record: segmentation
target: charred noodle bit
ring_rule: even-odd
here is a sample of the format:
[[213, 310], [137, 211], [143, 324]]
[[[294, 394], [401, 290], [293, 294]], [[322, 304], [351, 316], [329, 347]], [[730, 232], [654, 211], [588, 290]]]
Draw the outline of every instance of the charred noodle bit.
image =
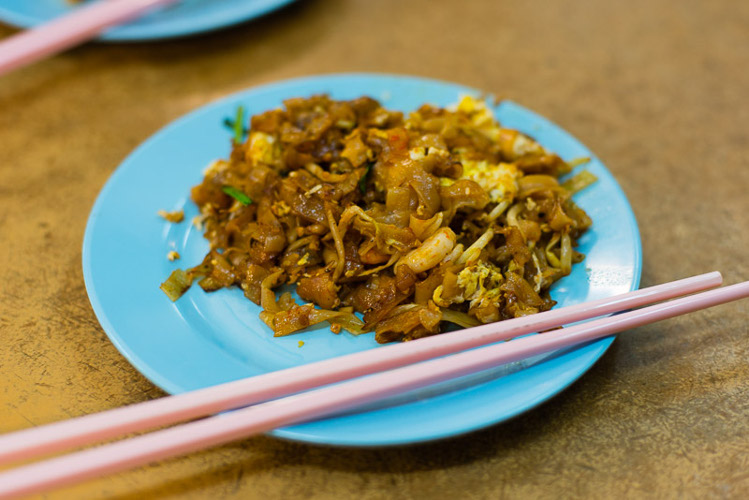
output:
[[[229, 159], [214, 162], [206, 171], [203, 182], [191, 190], [211, 249], [201, 264], [186, 271], [175, 271], [161, 287], [174, 301], [197, 279], [205, 291], [238, 285], [249, 299], [263, 307], [260, 318], [280, 337], [318, 323], [328, 322], [335, 333], [343, 329], [356, 334], [375, 330], [378, 342], [413, 339], [442, 332], [450, 323], [466, 327], [550, 310], [549, 287], [584, 257], [573, 249], [577, 238], [591, 226], [591, 219], [571, 200], [571, 194], [596, 180], [585, 172], [560, 185], [559, 177], [570, 172], [573, 166], [517, 131], [500, 127], [485, 103], [467, 96], [454, 107], [443, 109], [425, 105], [408, 115], [386, 110], [368, 96], [349, 101], [333, 101], [325, 95], [285, 100], [285, 107], [251, 117], [247, 140], [235, 143]], [[297, 304], [287, 292], [276, 298], [275, 288], [292, 283], [305, 304]], [[353, 313], [363, 313], [364, 322]]]

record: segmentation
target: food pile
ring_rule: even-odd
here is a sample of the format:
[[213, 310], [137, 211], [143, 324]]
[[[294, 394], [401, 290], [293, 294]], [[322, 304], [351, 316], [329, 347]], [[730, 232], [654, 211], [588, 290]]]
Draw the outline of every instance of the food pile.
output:
[[[466, 96], [456, 106], [446, 109], [425, 105], [407, 115], [386, 109], [368, 96], [340, 102], [323, 95], [285, 100], [283, 108], [252, 116], [245, 141], [239, 119], [236, 138], [230, 158], [213, 162], [190, 194], [202, 213], [199, 219], [211, 248], [201, 264], [186, 271], [177, 270], [161, 287], [175, 301], [196, 279], [205, 292], [238, 285], [247, 298], [264, 308], [259, 317], [280, 337], [326, 320], [337, 334], [342, 328], [355, 334], [374, 330], [378, 342], [409, 340], [439, 333], [452, 323], [464, 327], [532, 314], [552, 308], [548, 288], [584, 257], [573, 249], [576, 240], [592, 222], [570, 195], [596, 179], [585, 171], [561, 185], [558, 178], [574, 167], [520, 132], [500, 126], [485, 102]], [[303, 304], [296, 303], [284, 285], [294, 285]]]

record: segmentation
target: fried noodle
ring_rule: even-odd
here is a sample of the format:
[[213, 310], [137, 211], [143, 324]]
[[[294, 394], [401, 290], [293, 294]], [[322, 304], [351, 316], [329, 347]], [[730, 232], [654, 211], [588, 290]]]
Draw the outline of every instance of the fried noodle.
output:
[[[369, 97], [339, 102], [324, 95], [286, 100], [284, 108], [252, 116], [247, 140], [235, 142], [229, 159], [215, 161], [206, 171], [203, 181], [190, 191], [211, 249], [200, 265], [174, 274], [162, 287], [174, 301], [196, 280], [206, 292], [239, 285], [246, 297], [264, 308], [260, 318], [280, 337], [326, 321], [337, 334], [342, 328], [355, 334], [374, 330], [377, 342], [409, 340], [440, 333], [450, 324], [466, 327], [546, 311], [554, 305], [548, 294], [551, 285], [569, 272], [584, 257], [573, 249], [577, 238], [592, 225], [589, 216], [572, 201], [571, 194], [594, 181], [592, 173], [560, 185], [559, 177], [570, 172], [573, 166], [520, 132], [500, 126], [484, 102], [467, 96], [455, 106], [443, 109], [426, 104], [408, 115], [386, 109]], [[275, 296], [282, 285], [294, 285], [304, 304], [297, 304], [288, 292]]]

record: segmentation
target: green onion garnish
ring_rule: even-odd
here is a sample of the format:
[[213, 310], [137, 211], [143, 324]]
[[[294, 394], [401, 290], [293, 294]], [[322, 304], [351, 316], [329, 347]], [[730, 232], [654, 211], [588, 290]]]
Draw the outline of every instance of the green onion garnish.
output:
[[222, 189], [223, 192], [228, 195], [235, 199], [241, 203], [246, 206], [252, 203], [252, 199], [241, 191], [231, 186], [224, 186]]
[[367, 168], [365, 172], [359, 180], [359, 188], [362, 193], [362, 194], [366, 194], [366, 186], [368, 178], [372, 168], [372, 163], [368, 164]]
[[240, 105], [237, 110], [236, 118], [232, 119], [228, 117], [224, 118], [223, 125], [233, 132], [234, 137], [233, 142], [240, 144], [249, 131], [247, 127], [243, 126], [244, 116], [244, 108]]
[[235, 143], [239, 144], [243, 141], [244, 133], [243, 121], [244, 117], [244, 109], [242, 105], [237, 108], [237, 113], [236, 118], [234, 122], [234, 139]]

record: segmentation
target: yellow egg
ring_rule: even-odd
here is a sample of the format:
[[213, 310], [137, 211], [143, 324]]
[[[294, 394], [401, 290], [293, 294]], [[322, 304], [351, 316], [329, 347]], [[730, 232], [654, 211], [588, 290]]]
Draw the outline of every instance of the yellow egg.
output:
[[462, 112], [467, 114], [473, 128], [483, 134], [494, 142], [498, 141], [501, 128], [495, 118], [494, 114], [485, 101], [467, 95], [462, 97], [459, 103], [453, 110]]
[[503, 281], [503, 277], [500, 269], [492, 264], [487, 262], [480, 262], [462, 270], [458, 275], [458, 285], [464, 290], [463, 299], [471, 301], [471, 306], [486, 298], [496, 303], [500, 297], [500, 292], [499, 287]]
[[522, 175], [518, 168], [513, 164], [506, 163], [492, 164], [486, 161], [462, 160], [463, 168], [463, 178], [472, 180], [481, 186], [488, 194], [492, 202], [498, 202], [512, 199], [518, 190], [517, 179]]
[[256, 164], [260, 163], [267, 164], [273, 164], [278, 158], [280, 152], [275, 138], [268, 134], [261, 132], [251, 132], [246, 151], [246, 158], [252, 163]]

